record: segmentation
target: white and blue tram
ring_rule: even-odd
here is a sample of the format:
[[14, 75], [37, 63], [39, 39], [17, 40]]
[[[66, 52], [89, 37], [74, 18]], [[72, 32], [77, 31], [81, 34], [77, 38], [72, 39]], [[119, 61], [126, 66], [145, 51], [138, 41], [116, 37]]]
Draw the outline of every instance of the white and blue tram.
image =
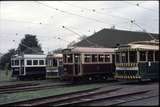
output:
[[55, 53], [51, 54], [48, 54], [46, 58], [46, 77], [47, 79], [54, 78], [60, 78], [61, 72], [62, 74], [63, 66], [63, 58], [61, 53]]
[[144, 80], [148, 79], [153, 80], [158, 80], [159, 78], [159, 58], [160, 60], [159, 53], [159, 41], [151, 40], [153, 41], [140, 41], [134, 42], [124, 45], [119, 46], [115, 52], [116, 54], [116, 65], [115, 78], [119, 80]]
[[17, 79], [30, 79], [32, 78], [37, 79], [35, 78], [45, 79], [46, 75], [46, 55], [36, 54], [25, 54], [21, 55], [16, 55], [12, 56], [11, 60], [12, 76], [13, 77], [17, 77]]

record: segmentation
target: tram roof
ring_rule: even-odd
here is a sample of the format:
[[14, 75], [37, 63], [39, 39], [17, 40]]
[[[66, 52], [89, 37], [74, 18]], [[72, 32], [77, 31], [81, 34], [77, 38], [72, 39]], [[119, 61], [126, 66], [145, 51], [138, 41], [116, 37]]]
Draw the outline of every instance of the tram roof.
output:
[[47, 57], [54, 57], [59, 58], [63, 57], [63, 55], [59, 53], [51, 53], [53, 54], [48, 54]]
[[140, 49], [153, 50], [159, 50], [159, 46], [157, 45], [150, 45], [136, 44], [129, 44], [130, 46], [130, 48], [134, 49], [138, 49], [136, 48]]
[[70, 52], [74, 52], [87, 53], [95, 53], [93, 52], [98, 53], [104, 52], [102, 53], [109, 52], [114, 52], [114, 48], [101, 48], [87, 47], [74, 47], [70, 48], [64, 49], [64, 52], [66, 50], [70, 50]]
[[34, 58], [32, 59], [37, 58], [46, 58], [46, 55], [42, 54], [25, 54], [23, 55], [15, 55], [11, 58], [32, 58], [30, 59]]

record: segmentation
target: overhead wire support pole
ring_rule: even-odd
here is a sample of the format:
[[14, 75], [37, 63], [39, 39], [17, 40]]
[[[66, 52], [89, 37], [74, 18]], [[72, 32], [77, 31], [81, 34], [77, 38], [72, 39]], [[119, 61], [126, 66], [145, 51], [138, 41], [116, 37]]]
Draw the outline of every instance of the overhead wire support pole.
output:
[[137, 26], [150, 36], [154, 41], [155, 39], [156, 38], [152, 36], [154, 35], [152, 35], [146, 31], [146, 30], [136, 23], [135, 24], [135, 20], [131, 20], [131, 23]]

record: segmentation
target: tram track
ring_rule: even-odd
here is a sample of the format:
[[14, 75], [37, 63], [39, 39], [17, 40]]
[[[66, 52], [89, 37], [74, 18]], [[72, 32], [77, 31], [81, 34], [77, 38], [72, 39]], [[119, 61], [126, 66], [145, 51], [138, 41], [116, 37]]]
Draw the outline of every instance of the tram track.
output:
[[7, 89], [11, 89], [15, 88], [20, 87], [32, 86], [39, 85], [39, 83], [19, 83], [15, 84], [9, 85], [4, 85], [0, 86], [0, 91]]
[[[114, 98], [118, 98], [132, 95], [144, 93], [148, 92], [150, 90], [147, 90], [143, 91], [139, 91], [131, 92], [120, 94], [116, 94], [116, 95], [108, 93], [103, 93], [103, 95], [98, 94], [89, 96], [89, 97], [84, 96], [80, 98], [69, 101], [56, 103], [57, 104], [52, 104], [55, 106], [69, 106], [84, 105], [88, 105], [88, 103], [91, 103], [95, 101], [106, 100], [106, 99], [110, 100]], [[109, 94], [111, 95], [108, 95]]]
[[66, 97], [75, 95], [76, 94], [80, 94], [88, 92], [91, 92], [99, 89], [102, 87], [95, 87], [97, 88], [88, 89], [79, 91], [71, 92], [63, 94], [51, 96], [37, 98], [28, 100], [21, 101], [5, 104], [1, 104], [5, 106], [11, 106], [9, 105], [14, 106], [28, 106], [26, 105], [30, 106], [43, 105], [45, 105], [53, 102], [53, 100], [59, 101], [63, 99], [64, 101], [64, 96], [66, 99]]
[[[114, 88], [108, 89], [102, 89], [100, 88], [87, 90], [83, 91], [67, 93], [68, 94], [61, 94], [61, 95], [45, 97], [34, 99], [23, 101], [7, 104], [5, 105], [20, 106], [44, 106], [48, 105], [59, 106], [63, 106], [67, 105], [71, 106], [78, 105], [87, 105], [91, 103], [91, 104], [98, 101], [98, 102], [102, 100], [107, 100], [109, 102], [108, 105], [114, 105], [126, 102], [127, 101], [135, 100], [136, 98], [133, 97], [129, 99], [125, 100], [120, 100], [117, 102], [116, 100], [120, 98], [123, 98], [132, 96], [137, 95], [144, 94], [150, 91], [151, 90], [134, 90], [127, 92], [122, 92], [122, 88], [118, 87]], [[148, 96], [139, 97], [139, 100], [141, 97], [141, 99], [146, 97]], [[121, 89], [121, 94], [120, 92]]]
[[0, 94], [16, 93], [18, 92], [33, 91], [39, 90], [52, 88], [55, 87], [61, 87], [69, 85], [70, 84], [66, 83], [61, 84], [63, 83], [59, 84], [48, 84], [42, 85], [44, 84], [41, 85], [37, 83], [38, 84], [26, 85], [22, 85], [19, 87], [15, 87], [17, 85], [13, 85], [15, 86], [13, 87], [8, 88], [4, 87], [5, 88], [0, 89]]

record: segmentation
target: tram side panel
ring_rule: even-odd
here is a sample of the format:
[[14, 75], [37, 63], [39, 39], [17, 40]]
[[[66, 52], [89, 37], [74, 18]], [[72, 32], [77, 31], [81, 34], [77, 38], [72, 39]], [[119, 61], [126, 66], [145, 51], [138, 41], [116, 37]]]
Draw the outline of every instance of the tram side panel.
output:
[[25, 71], [25, 77], [29, 77], [28, 78], [30, 77], [35, 78], [43, 78], [44, 79], [46, 75], [46, 68], [44, 67], [26, 67], [25, 69], [26, 73]]
[[83, 69], [83, 75], [88, 75], [93, 76], [91, 75], [96, 76], [100, 76], [113, 77], [113, 72], [115, 71], [115, 67], [114, 64], [110, 63], [112, 64], [84, 64], [82, 65]]
[[149, 78], [154, 80], [158, 80], [159, 78], [159, 62], [148, 62], [144, 63], [140, 63], [138, 64], [139, 72], [140, 75], [142, 79], [148, 79]]

